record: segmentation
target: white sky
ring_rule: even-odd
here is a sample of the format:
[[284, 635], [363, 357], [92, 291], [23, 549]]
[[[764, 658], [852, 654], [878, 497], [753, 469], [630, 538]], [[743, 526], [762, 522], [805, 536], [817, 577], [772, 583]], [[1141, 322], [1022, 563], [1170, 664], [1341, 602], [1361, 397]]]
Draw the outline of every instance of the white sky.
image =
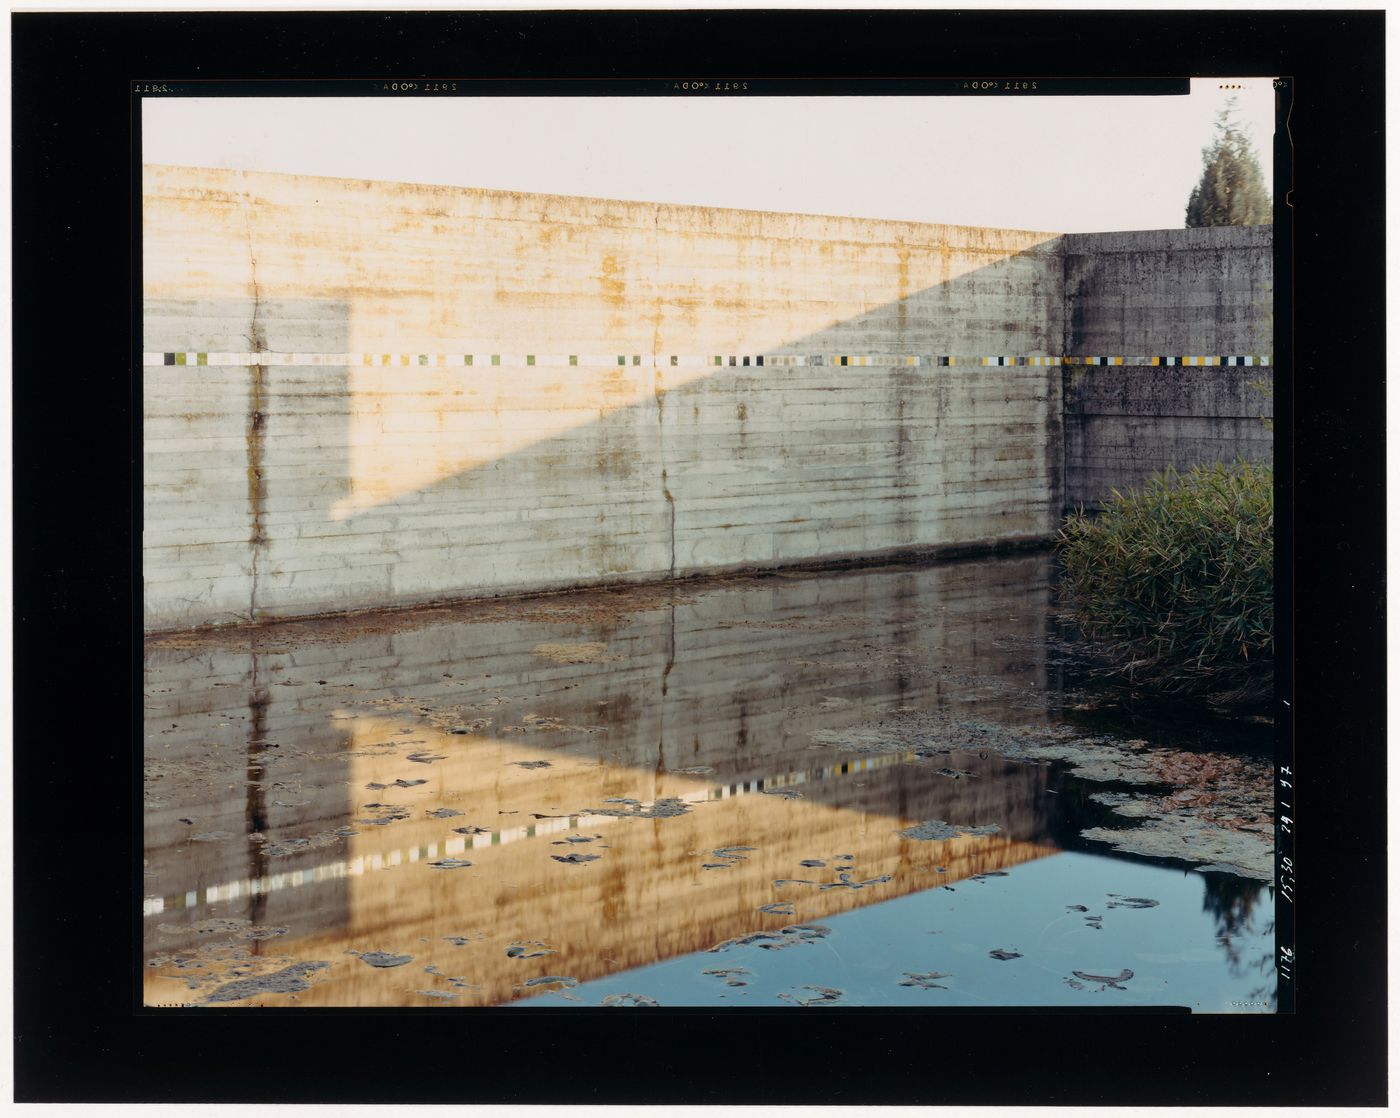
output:
[[1219, 84], [1240, 84], [1237, 118], [1250, 129], [1266, 177], [1270, 178], [1274, 95], [1270, 79], [1193, 79], [1191, 96], [1165, 97], [727, 97], [362, 99], [264, 98], [147, 99], [143, 103], [143, 161], [640, 200], [1068, 232], [1182, 227], [1187, 196], [1201, 173], [1201, 150], [1212, 138], [1215, 115], [1229, 95]]

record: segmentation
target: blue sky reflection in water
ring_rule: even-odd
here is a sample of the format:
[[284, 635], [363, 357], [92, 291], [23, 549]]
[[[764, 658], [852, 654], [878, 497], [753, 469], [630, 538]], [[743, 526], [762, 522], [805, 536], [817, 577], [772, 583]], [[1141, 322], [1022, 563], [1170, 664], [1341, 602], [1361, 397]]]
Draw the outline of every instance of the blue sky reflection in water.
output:
[[[1271, 888], [1241, 878], [1068, 851], [1005, 870], [1005, 875], [959, 881], [953, 888], [938, 887], [822, 920], [831, 934], [778, 949], [750, 945], [692, 954], [571, 988], [571, 1000], [551, 991], [516, 1005], [600, 1005], [609, 995], [642, 994], [662, 1005], [783, 1007], [812, 998], [812, 1004], [906, 1006], [1054, 1005], [1095, 1007], [1171, 1005], [1188, 1007], [1194, 1012], [1273, 1012], [1276, 983], [1273, 959], [1273, 900]], [[1074, 978], [1074, 971], [1113, 978], [1127, 969], [1134, 975], [1115, 986]], [[1157, 900], [1157, 907], [1141, 908], [1121, 904], [1124, 898]], [[840, 996], [822, 1003], [821, 988], [841, 991]], [[1020, 958], [997, 959], [990, 952], [1020, 952]]]

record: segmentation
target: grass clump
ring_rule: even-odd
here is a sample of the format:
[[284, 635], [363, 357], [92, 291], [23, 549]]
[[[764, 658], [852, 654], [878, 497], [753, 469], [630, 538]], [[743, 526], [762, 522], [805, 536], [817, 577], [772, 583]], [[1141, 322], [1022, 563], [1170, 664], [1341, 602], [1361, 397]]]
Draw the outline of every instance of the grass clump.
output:
[[1267, 701], [1272, 693], [1274, 648], [1273, 517], [1273, 465], [1242, 463], [1193, 468], [1188, 476], [1170, 468], [1149, 478], [1139, 489], [1115, 493], [1096, 517], [1080, 511], [1067, 517], [1059, 535], [1065, 600], [1076, 626], [1112, 658], [1113, 671], [1139, 686], [1166, 693], [1197, 696], [1226, 707], [1257, 706]]

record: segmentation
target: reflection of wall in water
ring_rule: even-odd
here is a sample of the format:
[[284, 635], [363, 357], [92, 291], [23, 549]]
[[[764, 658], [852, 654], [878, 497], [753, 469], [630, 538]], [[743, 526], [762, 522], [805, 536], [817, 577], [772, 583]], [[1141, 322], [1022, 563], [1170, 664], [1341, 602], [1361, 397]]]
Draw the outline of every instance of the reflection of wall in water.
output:
[[[673, 606], [572, 622], [511, 620], [425, 624], [336, 642], [292, 644], [296, 627], [261, 634], [262, 652], [177, 651], [154, 644], [148, 656], [148, 757], [216, 766], [205, 785], [173, 797], [156, 781], [149, 790], [168, 804], [147, 814], [147, 859], [158, 874], [147, 891], [165, 895], [249, 876], [257, 856], [244, 838], [258, 791], [248, 785], [249, 740], [275, 742], [261, 795], [271, 839], [316, 836], [340, 826], [365, 794], [350, 776], [346, 717], [383, 713], [382, 741], [398, 729], [493, 720], [484, 733], [535, 756], [607, 762], [590, 795], [653, 798], [668, 786], [667, 770], [709, 766], [700, 783], [725, 785], [818, 768], [850, 752], [813, 743], [809, 734], [866, 723], [875, 711], [899, 708], [1035, 721], [1044, 711], [1006, 709], [1005, 688], [1045, 690], [1043, 635], [1049, 597], [1047, 557], [1038, 555], [904, 571], [857, 572], [811, 579], [778, 577], [704, 593], [682, 588]], [[928, 764], [904, 767], [898, 779], [815, 782], [803, 788], [806, 803], [862, 807], [891, 818], [999, 821], [1017, 839], [1044, 841], [1044, 769], [1012, 765], [999, 780], [950, 781]], [[311, 904], [300, 899], [314, 890], [336, 895], [340, 882], [299, 887], [295, 901], [273, 893], [268, 920], [331, 928], [341, 921], [337, 902]], [[394, 776], [445, 780], [453, 795], [470, 795], [476, 775], [437, 764], [399, 766]], [[536, 653], [539, 644], [602, 642], [607, 660], [563, 665]], [[262, 858], [263, 872], [310, 866], [342, 855], [339, 844], [285, 858]], [[531, 714], [597, 732], [504, 732]], [[451, 610], [452, 617], [519, 615], [537, 607], [518, 603]], [[577, 810], [591, 806], [560, 793], [549, 808], [517, 804], [525, 810]], [[261, 730], [251, 721], [249, 691], [267, 698]], [[191, 831], [231, 831], [223, 843], [189, 843]], [[453, 737], [438, 751], [455, 753], [478, 738]], [[297, 781], [301, 788], [273, 789], [271, 781]], [[955, 748], [956, 737], [931, 744]]]
[[[188, 929], [211, 914], [202, 897], [208, 887], [274, 872], [310, 869], [328, 856], [325, 847], [268, 859], [249, 834], [303, 838], [341, 826], [349, 806], [345, 788], [349, 733], [328, 722], [319, 704], [288, 696], [289, 688], [277, 686], [264, 657], [248, 651], [171, 651], [147, 654], [144, 845], [146, 895], [174, 896], [194, 892], [201, 901], [193, 907], [163, 912], [147, 920], [147, 953], [185, 949], [208, 937]], [[219, 905], [217, 916], [263, 924], [332, 924], [345, 918], [346, 902], [343, 883], [330, 881], [283, 892], [249, 895]], [[257, 954], [265, 945], [253, 940], [248, 949]]]
[[[524, 772], [510, 763], [539, 756], [539, 749], [490, 739], [462, 740], [453, 758], [424, 769], [377, 751], [393, 721], [356, 720], [349, 776], [353, 796], [391, 798], [412, 810], [412, 818], [385, 828], [362, 826], [336, 857], [382, 868], [345, 877], [346, 901], [338, 919], [306, 919], [267, 949], [281, 955], [339, 963], [333, 981], [299, 996], [300, 1004], [393, 1004], [434, 983], [420, 974], [422, 958], [433, 958], [444, 974], [464, 976], [480, 988], [456, 991], [463, 1004], [494, 1004], [520, 995], [515, 985], [540, 974], [567, 974], [582, 981], [708, 948], [733, 937], [826, 918], [845, 911], [1042, 857], [1056, 849], [1002, 833], [933, 843], [900, 838], [898, 830], [921, 819], [931, 805], [918, 802], [919, 817], [885, 813], [896, 797], [880, 787], [931, 774], [931, 766], [893, 766], [850, 777], [875, 787], [876, 808], [841, 809], [822, 803], [757, 795], [695, 802], [687, 815], [653, 821], [587, 816], [571, 829], [548, 830], [516, 841], [450, 853], [474, 864], [460, 870], [438, 870], [422, 864], [443, 854], [454, 823], [492, 824], [508, 811], [511, 827], [534, 811], [547, 816], [600, 805], [608, 795], [637, 794], [634, 771], [602, 766]], [[385, 972], [345, 958], [345, 951], [387, 950], [415, 955], [413, 966]], [[688, 797], [705, 790], [706, 778], [668, 774], [655, 779], [655, 794]], [[515, 941], [543, 941], [558, 951], [537, 961], [511, 960], [504, 949]], [[418, 790], [366, 791], [366, 783], [389, 783], [406, 772], [424, 772], [431, 783]], [[821, 890], [848, 864], [857, 883], [891, 874], [891, 882]], [[600, 861], [577, 867], [558, 864], [550, 855], [579, 851], [600, 854]], [[464, 813], [447, 821], [424, 816], [425, 804], [445, 803]], [[1043, 780], [1043, 769], [1012, 766], [1018, 794], [1026, 781]], [[980, 820], [980, 808], [944, 804], [951, 817]], [[793, 914], [762, 914], [758, 908], [777, 900], [794, 902]], [[593, 844], [562, 845], [565, 834], [599, 835]], [[753, 846], [732, 860], [713, 853], [718, 847]], [[474, 937], [464, 949], [443, 946], [447, 936]], [[823, 867], [802, 867], [803, 858], [825, 860]], [[814, 882], [775, 886], [775, 878]]]

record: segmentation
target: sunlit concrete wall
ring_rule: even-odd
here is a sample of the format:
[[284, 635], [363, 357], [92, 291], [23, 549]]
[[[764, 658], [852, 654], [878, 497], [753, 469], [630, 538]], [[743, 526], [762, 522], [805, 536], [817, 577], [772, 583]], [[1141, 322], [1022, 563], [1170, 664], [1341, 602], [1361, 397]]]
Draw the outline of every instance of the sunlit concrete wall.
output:
[[1058, 355], [1064, 335], [1060, 239], [1041, 233], [738, 211], [228, 171], [146, 167], [143, 205], [144, 351], [211, 356], [144, 368], [144, 582], [147, 627], [158, 629], [921, 549], [1044, 538], [1062, 508], [1059, 367], [910, 364], [909, 357]]
[[[1199, 357], [1272, 357], [1272, 225], [1067, 235], [1064, 239], [1066, 354]], [[1169, 465], [1180, 469], [1243, 457], [1259, 461], [1272, 456], [1272, 364], [1264, 367], [1215, 365], [1163, 367], [1127, 362], [1121, 366], [1069, 366], [1063, 379], [1066, 507], [1095, 506], [1114, 491], [1138, 485], [1149, 473]]]

